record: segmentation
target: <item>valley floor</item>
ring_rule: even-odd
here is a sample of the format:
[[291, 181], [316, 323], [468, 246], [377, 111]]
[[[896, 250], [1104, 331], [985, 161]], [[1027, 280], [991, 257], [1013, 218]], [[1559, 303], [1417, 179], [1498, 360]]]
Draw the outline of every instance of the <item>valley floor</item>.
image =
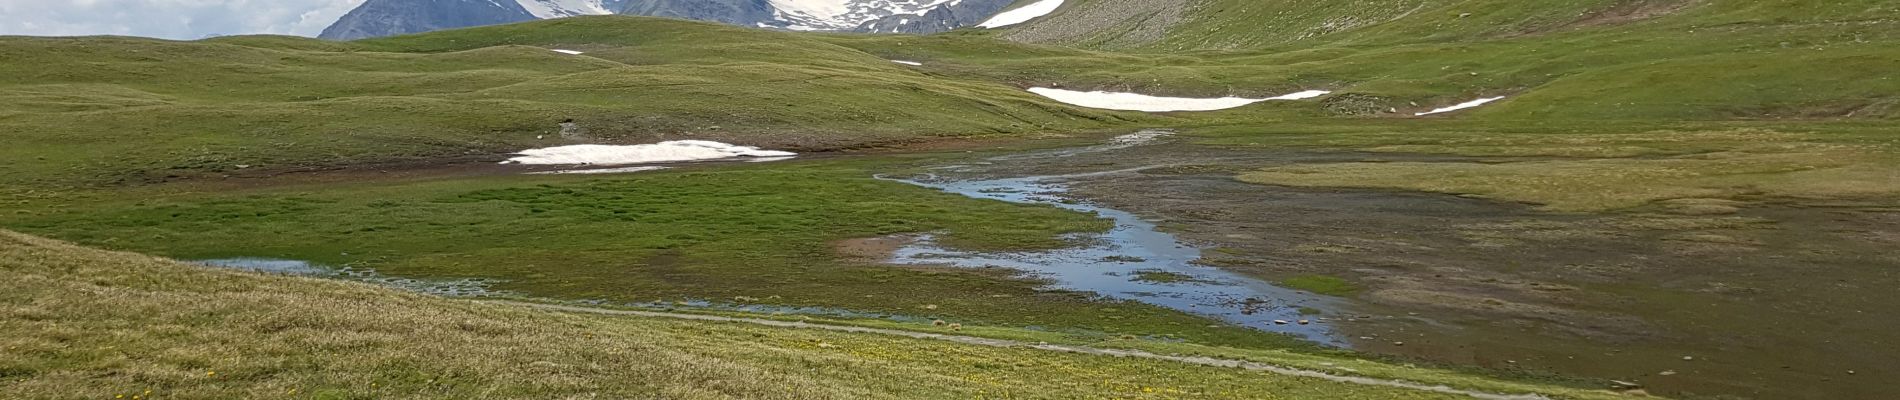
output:
[[[1899, 9], [1883, 0], [1507, 1], [1318, 2], [1071, 0], [1047, 17], [1003, 30], [920, 36], [792, 33], [669, 19], [581, 17], [344, 42], [264, 35], [176, 41], [121, 37], [0, 37], [0, 224], [0, 393], [19, 397], [624, 398], [1441, 398], [1450, 394], [1239, 369], [727, 323], [564, 313], [414, 294], [338, 280], [549, 304], [832, 324], [1254, 361], [1339, 375], [1405, 380], [1491, 393], [1593, 398], [1645, 394], [1684, 398], [1883, 399], [1900, 392], [1900, 296], [1900, 127]], [[804, 153], [791, 161], [684, 163], [611, 175], [534, 174], [568, 167], [496, 164], [528, 149], [584, 144], [641, 144], [679, 140], [715, 141]], [[323, 273], [334, 280], [235, 274], [169, 260]], [[1111, 141], [1114, 136], [1164, 126], [1177, 134], [1151, 141]], [[1088, 108], [1036, 93], [1123, 110], [1220, 110], [1152, 113]], [[1132, 11], [1157, 18], [1108, 23]]]
[[[797, 161], [676, 165], [670, 170], [591, 176], [520, 174], [545, 168], [463, 164], [393, 170], [349, 170], [216, 179], [63, 194], [10, 205], [0, 225], [92, 245], [198, 260], [250, 257], [304, 261], [397, 277], [443, 280], [478, 279], [489, 294], [565, 302], [834, 320], [841, 323], [929, 331], [951, 322], [973, 334], [1009, 339], [1119, 346], [1223, 346], [1189, 352], [1226, 357], [1269, 351], [1274, 360], [1339, 357], [1338, 351], [1277, 333], [1304, 325], [1230, 325], [1209, 314], [1178, 311], [1139, 300], [1107, 300], [1085, 292], [1056, 290], [1007, 270], [885, 265], [890, 248], [839, 248], [846, 240], [928, 232], [956, 250], [1010, 253], [1075, 246], [1072, 237], [1111, 228], [1095, 217], [1043, 205], [986, 201], [877, 178], [929, 172], [950, 179], [1061, 175], [1078, 199], [1131, 212], [1207, 251], [1197, 263], [1343, 301], [1342, 305], [1296, 310], [1318, 321], [1360, 356], [1387, 357], [1538, 381], [1597, 388], [1640, 385], [1655, 395], [1862, 398], [1891, 389], [1868, 378], [1893, 373], [1881, 344], [1893, 341], [1889, 299], [1863, 293], [1892, 283], [1893, 210], [1882, 193], [1736, 196], [1592, 210], [1540, 199], [1571, 197], [1453, 187], [1430, 193], [1406, 191], [1442, 179], [1486, 179], [1519, 165], [1592, 162], [1663, 163], [1670, 168], [1730, 168], [1737, 156], [1710, 156], [1723, 139], [1781, 141], [1738, 156], [1745, 165], [1762, 165], [1780, 151], [1842, 150], [1833, 167], [1700, 174], [1721, 190], [1829, 169], [1874, 172], [1827, 176], [1890, 179], [1893, 165], [1880, 162], [1892, 149], [1848, 133], [1783, 134], [1769, 127], [1607, 137], [1591, 149], [1618, 149], [1616, 154], [1485, 154], [1487, 141], [1513, 140], [1510, 134], [1467, 135], [1413, 131], [1399, 147], [1373, 132], [1310, 135], [1267, 127], [1202, 127], [1137, 145], [1100, 145], [1104, 137], [939, 143], [922, 151], [819, 156]], [[1307, 180], [1327, 179], [1333, 166], [1394, 164], [1487, 169], [1392, 182], [1352, 177], [1355, 188], [1312, 187], [1261, 171]], [[1586, 185], [1559, 185], [1610, 200], [1642, 195], [1647, 184], [1694, 188], [1678, 175], [1635, 175], [1621, 193]], [[1198, 281], [1143, 275], [1127, 279], [1163, 279], [1160, 287], [1196, 287]], [[1574, 142], [1547, 148], [1552, 153], [1579, 152]], [[1770, 321], [1827, 321], [1825, 325], [1779, 324]], [[1543, 149], [1534, 143], [1512, 145], [1519, 152]]]
[[[0, 359], [0, 388], [12, 398], [539, 398], [585, 396], [640, 398], [1129, 398], [1388, 399], [1469, 398], [1473, 393], [1372, 379], [1348, 379], [1270, 370], [1199, 366], [1151, 357], [1116, 357], [928, 340], [900, 336], [818, 330], [663, 318], [552, 313], [511, 305], [451, 300], [354, 283], [221, 271], [141, 255], [105, 252], [9, 232], [0, 232], [0, 295], [7, 318], [0, 328], [8, 357]], [[1271, 358], [1300, 365], [1462, 387], [1597, 399], [1605, 394], [1468, 378], [1436, 371], [1351, 360], [1282, 354]]]

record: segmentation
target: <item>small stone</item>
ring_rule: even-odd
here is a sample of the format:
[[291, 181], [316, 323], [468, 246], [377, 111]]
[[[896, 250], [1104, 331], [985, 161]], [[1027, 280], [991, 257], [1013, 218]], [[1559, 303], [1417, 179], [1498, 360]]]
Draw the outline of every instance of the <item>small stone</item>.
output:
[[1693, 361], [1695, 357], [1691, 356], [1684, 356], [1682, 359], [1685, 361]]
[[1848, 370], [1847, 373], [1849, 375], [1855, 375], [1856, 373], [1856, 371], [1852, 370]]
[[1284, 325], [1289, 324], [1289, 321], [1283, 320], [1273, 320], [1272, 322], [1277, 325]]
[[1311, 323], [1311, 322], [1312, 321], [1303, 319], [1296, 322], [1301, 325], [1307, 325]]
[[1677, 374], [1677, 372], [1673, 370], [1667, 370], [1660, 372], [1659, 375], [1664, 376], [1671, 376]]
[[1639, 383], [1625, 381], [1615, 380], [1611, 381], [1613, 388], [1622, 390], [1637, 389], [1642, 387]]
[[1404, 346], [1406, 342], [1400, 341], [1396, 342], [1393, 342], [1393, 345], [1398, 346]]

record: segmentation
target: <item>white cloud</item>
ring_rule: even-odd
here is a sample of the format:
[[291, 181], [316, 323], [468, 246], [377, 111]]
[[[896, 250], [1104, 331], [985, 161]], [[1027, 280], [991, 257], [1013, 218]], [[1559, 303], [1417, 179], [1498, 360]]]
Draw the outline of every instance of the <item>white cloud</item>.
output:
[[313, 36], [365, 0], [0, 0], [0, 35], [70, 36], [85, 35], [125, 35], [180, 39], [196, 39], [216, 35], [257, 34], [277, 34]]

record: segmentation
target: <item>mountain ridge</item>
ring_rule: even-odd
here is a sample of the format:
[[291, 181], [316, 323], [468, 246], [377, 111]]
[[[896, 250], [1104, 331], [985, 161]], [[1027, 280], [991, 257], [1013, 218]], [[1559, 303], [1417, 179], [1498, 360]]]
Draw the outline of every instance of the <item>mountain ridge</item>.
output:
[[1013, 4], [1016, 0], [525, 0], [503, 1], [464, 0], [369, 0], [342, 17], [319, 36], [324, 39], [351, 40], [460, 28], [579, 16], [616, 14], [673, 18], [715, 22], [747, 27], [802, 31], [929, 34], [978, 24]]

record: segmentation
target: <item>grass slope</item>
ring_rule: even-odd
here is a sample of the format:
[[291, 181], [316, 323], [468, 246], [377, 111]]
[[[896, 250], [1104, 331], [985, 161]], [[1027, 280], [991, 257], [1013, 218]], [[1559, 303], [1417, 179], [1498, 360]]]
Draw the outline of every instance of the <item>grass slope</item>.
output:
[[[1448, 396], [1254, 372], [1151, 361], [983, 347], [870, 335], [638, 318], [554, 314], [407, 294], [359, 284], [216, 271], [146, 256], [93, 250], [0, 230], [0, 342], [11, 356], [0, 359], [0, 389], [13, 398], [300, 398], [327, 399], [484, 397], [489, 398], [565, 398], [569, 397], [810, 399], [815, 398], [1079, 398], [1428, 399]], [[1602, 397], [1590, 392], [1531, 387], [1562, 397]], [[1444, 382], [1428, 371], [1417, 373], [1428, 382]], [[1478, 382], [1478, 387], [1524, 387]]]
[[[141, 182], [218, 173], [238, 167], [283, 168], [433, 160], [459, 155], [492, 155], [564, 142], [538, 139], [556, 133], [556, 123], [575, 118], [598, 141], [646, 142], [668, 138], [694, 137], [804, 150], [824, 150], [934, 138], [1099, 128], [1117, 123], [1118, 115], [1063, 108], [1005, 85], [926, 75], [855, 50], [792, 34], [682, 21], [629, 17], [590, 17], [448, 31], [354, 43], [335, 43], [283, 37], [253, 36], [181, 42], [119, 37], [56, 38], [0, 37], [0, 107], [0, 138], [11, 144], [0, 149], [0, 185]], [[590, 51], [582, 57], [553, 53], [546, 48], [572, 48]]]
[[1196, 118], [1251, 123], [1287, 117], [1398, 117], [1483, 96], [1508, 95], [1509, 100], [1457, 115], [1494, 122], [1628, 120], [1805, 120], [1828, 119], [1890, 120], [1900, 116], [1900, 83], [1885, 73], [1900, 62], [1900, 10], [1883, 1], [1662, 1], [1604, 0], [1539, 2], [1477, 0], [1378, 2], [1273, 2], [1206, 0], [1187, 2], [1193, 14], [1174, 21], [1153, 47], [1105, 47], [1128, 54], [1015, 48], [997, 39], [1033, 31], [1040, 27], [1110, 29], [1114, 26], [1090, 21], [1097, 9], [1119, 9], [1135, 1], [1097, 0], [1078, 2], [1047, 18], [1002, 34], [967, 33], [923, 40], [877, 37], [836, 39], [840, 43], [870, 52], [939, 61], [931, 66], [936, 71], [1015, 82], [1184, 95], [1278, 95], [1309, 87], [1337, 91], [1318, 105], [1269, 104]]
[[371, 269], [395, 276], [455, 279], [482, 278], [502, 280], [494, 289], [555, 299], [599, 299], [617, 303], [693, 301], [736, 302], [800, 307], [815, 306], [1009, 326], [1038, 326], [1093, 335], [1165, 335], [1223, 344], [1303, 347], [1295, 340], [1250, 329], [1206, 328], [1218, 322], [1139, 303], [1101, 303], [1086, 294], [1039, 291], [1041, 283], [998, 270], [903, 268], [844, 258], [833, 247], [838, 241], [903, 233], [938, 232], [949, 244], [972, 249], [1040, 249], [1064, 246], [1060, 234], [1107, 230], [1107, 221], [1050, 207], [976, 200], [901, 183], [871, 179], [876, 162], [822, 161], [707, 167], [609, 177], [539, 176], [390, 180], [350, 184], [323, 183], [245, 188], [212, 183], [117, 191], [92, 198], [64, 197], [0, 209], [0, 226], [95, 246], [187, 259], [273, 257]]
[[[963, 246], [998, 249], [1049, 247], [1058, 233], [1102, 228], [1086, 216], [970, 200], [867, 178], [887, 165], [852, 160], [710, 168], [622, 177], [385, 178], [371, 173], [366, 183], [217, 181], [219, 176], [325, 167], [488, 160], [512, 150], [570, 143], [553, 138], [554, 123], [572, 117], [604, 143], [703, 138], [811, 151], [921, 140], [1167, 125], [1208, 146], [1451, 154], [1486, 158], [1484, 163], [1336, 163], [1247, 170], [1239, 178], [1262, 184], [1427, 190], [1537, 203], [1552, 211], [1605, 212], [1660, 205], [1682, 213], [1733, 213], [1740, 200], [1895, 205], [1900, 171], [1892, 129], [1900, 87], [1888, 75], [1900, 57], [1892, 4], [1870, 1], [1618, 1], [1188, 2], [1166, 29], [1132, 36], [1141, 22], [1070, 25], [1102, 28], [1101, 35], [1059, 42], [1082, 49], [1000, 40], [1119, 1], [1081, 0], [1052, 17], [1009, 32], [960, 32], [929, 37], [795, 34], [631, 17], [574, 18], [343, 43], [261, 35], [180, 42], [127, 38], [0, 38], [0, 178], [0, 225], [90, 245], [186, 258], [269, 255], [371, 267], [400, 276], [505, 278], [504, 289], [554, 297], [621, 300], [738, 299], [948, 317], [973, 325], [1054, 327], [1060, 334], [1013, 331], [1007, 334], [1087, 340], [1130, 334], [1174, 335], [1203, 344], [1284, 345], [1279, 339], [1151, 308], [1034, 291], [1035, 283], [982, 272], [897, 269], [842, 260], [829, 246], [835, 240], [904, 232], [943, 232]], [[69, 386], [128, 391], [134, 382], [169, 382], [209, 397], [251, 397], [273, 390], [331, 390], [335, 397], [372, 397], [399, 385], [398, 396], [620, 393], [668, 397], [983, 397], [1009, 386], [1020, 396], [1067, 392], [1050, 373], [1009, 369], [1016, 363], [988, 357], [920, 373], [968, 378], [913, 391], [831, 366], [914, 370], [898, 364], [827, 364], [780, 349], [735, 346], [719, 338], [754, 334], [702, 325], [548, 317], [351, 288], [352, 304], [410, 305], [473, 325], [431, 324], [428, 337], [480, 334], [487, 325], [554, 330], [534, 338], [613, 333], [652, 344], [575, 365], [545, 359], [606, 345], [521, 349], [510, 338], [468, 336], [410, 354], [374, 351], [405, 346], [397, 321], [269, 315], [266, 306], [294, 308], [292, 298], [171, 296], [157, 306], [45, 291], [104, 293], [128, 287], [202, 292], [203, 283], [34, 260], [8, 270], [61, 278], [8, 279], [20, 316], [6, 321], [40, 357], [0, 373], [61, 378], [22, 392], [49, 396]], [[1220, 112], [1154, 116], [1084, 110], [1055, 104], [1017, 90], [1030, 84], [1184, 95], [1276, 95], [1313, 87], [1337, 92], [1319, 100], [1262, 104]], [[196, 386], [199, 370], [252, 360], [177, 349], [200, 326], [252, 322], [213, 341], [261, 355], [244, 384]], [[682, 374], [630, 366], [624, 355], [676, 351], [738, 362]], [[68, 330], [35, 322], [93, 318], [90, 309], [141, 310], [167, 331], [86, 319], [100, 330]], [[140, 364], [94, 332], [117, 334], [166, 359], [152, 376], [89, 373]], [[372, 335], [338, 342], [243, 342], [239, 335], [288, 331], [329, 338], [333, 327]], [[1442, 117], [1413, 118], [1410, 113], [1492, 94], [1509, 100]], [[1288, 284], [1350, 296], [1361, 282], [1307, 279]], [[361, 366], [296, 353], [312, 345], [362, 359]], [[503, 381], [482, 373], [512, 365], [514, 374], [532, 373], [552, 362], [556, 372]], [[19, 238], [41, 258], [84, 251]], [[1281, 394], [1201, 387], [1204, 397], [1263, 397]], [[459, 351], [481, 351], [481, 359], [429, 369]], [[588, 51], [583, 57], [556, 54], [549, 47]], [[885, 59], [922, 60], [915, 69]], [[93, 340], [61, 348], [59, 338]], [[400, 371], [442, 371], [409, 378]]]
[[[1889, 2], [1602, 0], [1535, 2], [1452, 0], [1306, 2], [1201, 0], [1176, 2], [1072, 1], [1053, 16], [999, 33], [970, 32], [919, 39], [838, 36], [826, 39], [871, 53], [928, 61], [926, 70], [951, 76], [1051, 86], [1194, 96], [1271, 96], [1315, 87], [1336, 93], [1313, 101], [1267, 103], [1170, 121], [1179, 126], [1203, 126], [1204, 143], [1238, 147], [1303, 147], [1484, 156], [1559, 157], [1572, 159], [1502, 165], [1435, 163], [1296, 166], [1245, 174], [1244, 179], [1265, 184], [1391, 188], [1481, 195], [1541, 204], [1558, 211], [1604, 211], [1684, 198], [1876, 199], [1890, 203], [1899, 174], [1891, 130], [1900, 114], [1900, 83], [1887, 72], [1900, 63], [1900, 9]], [[1420, 118], [1415, 113], [1486, 96], [1508, 96], [1505, 100], [1458, 113]], [[1131, 27], [1090, 18], [1141, 16], [1135, 10], [1180, 3], [1178, 18], [1142, 17]], [[1130, 44], [1123, 38], [1165, 23], [1149, 43]], [[1089, 29], [1066, 39], [1042, 31]], [[1051, 48], [1047, 43], [1084, 46], [1090, 49]], [[1046, 43], [1014, 44], [998, 38]]]

